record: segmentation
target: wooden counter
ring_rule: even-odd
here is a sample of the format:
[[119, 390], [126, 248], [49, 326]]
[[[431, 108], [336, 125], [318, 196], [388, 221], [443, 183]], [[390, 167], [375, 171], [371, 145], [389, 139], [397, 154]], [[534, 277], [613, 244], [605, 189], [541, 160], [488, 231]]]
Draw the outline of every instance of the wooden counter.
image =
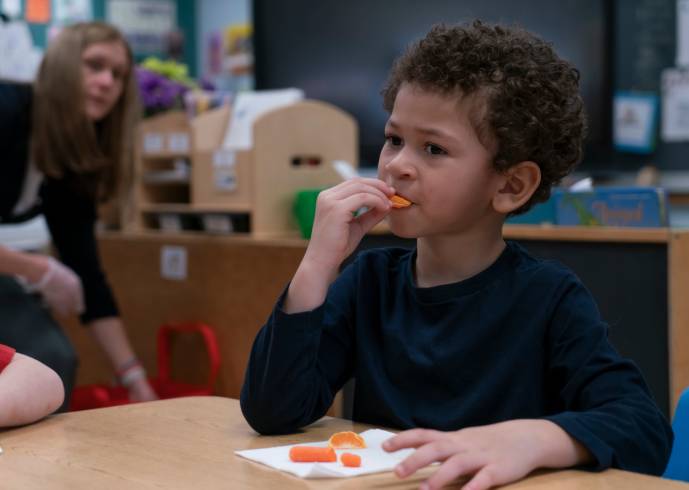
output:
[[[153, 233], [103, 233], [99, 240], [104, 266], [117, 298], [122, 315], [137, 352], [151, 373], [155, 373], [155, 334], [159, 325], [168, 322], [203, 321], [213, 326], [218, 334], [223, 365], [217, 384], [217, 394], [238, 398], [253, 338], [296, 269], [306, 248], [306, 241], [295, 237], [269, 239]], [[661, 407], [669, 414], [683, 388], [689, 385], [689, 301], [685, 297], [689, 292], [689, 231], [658, 229], [513, 226], [505, 226], [505, 237], [520, 242], [537, 256], [558, 259], [573, 269], [591, 290], [605, 318], [611, 325], [611, 338], [622, 354], [632, 358], [640, 365]], [[104, 358], [83, 328], [71, 322], [66, 328], [82, 359], [77, 384], [109, 381], [112, 375]], [[184, 380], [201, 381], [206, 373], [202, 345], [199, 340], [179, 339], [173, 352], [174, 374]], [[167, 245], [185, 247], [188, 257], [188, 276], [184, 281], [161, 278], [161, 248]], [[414, 244], [387, 234], [366, 236], [362, 247]]]

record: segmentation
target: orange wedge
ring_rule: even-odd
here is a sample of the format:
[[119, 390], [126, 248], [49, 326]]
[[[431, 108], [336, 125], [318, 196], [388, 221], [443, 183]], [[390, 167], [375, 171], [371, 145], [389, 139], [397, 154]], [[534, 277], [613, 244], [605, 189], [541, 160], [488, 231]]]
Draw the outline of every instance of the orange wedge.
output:
[[404, 208], [410, 206], [412, 203], [408, 200], [396, 194], [389, 198], [389, 200], [393, 208]]
[[340, 458], [342, 465], [346, 467], [361, 467], [361, 457], [358, 455], [350, 453], [343, 453]]
[[339, 432], [332, 435], [329, 439], [329, 447], [336, 449], [359, 449], [367, 447], [364, 440], [360, 435], [350, 431], [346, 431], [344, 432]]

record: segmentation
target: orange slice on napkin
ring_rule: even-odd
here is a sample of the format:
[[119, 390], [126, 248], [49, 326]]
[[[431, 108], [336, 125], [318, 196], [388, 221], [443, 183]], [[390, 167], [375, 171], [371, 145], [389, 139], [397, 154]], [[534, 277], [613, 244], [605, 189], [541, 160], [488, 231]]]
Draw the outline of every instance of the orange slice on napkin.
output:
[[361, 467], [361, 456], [351, 453], [343, 453], [340, 458], [342, 465], [346, 467]]
[[346, 431], [344, 432], [337, 432], [330, 437], [328, 442], [330, 447], [336, 449], [356, 449], [367, 448], [364, 439], [359, 435], [350, 431]]

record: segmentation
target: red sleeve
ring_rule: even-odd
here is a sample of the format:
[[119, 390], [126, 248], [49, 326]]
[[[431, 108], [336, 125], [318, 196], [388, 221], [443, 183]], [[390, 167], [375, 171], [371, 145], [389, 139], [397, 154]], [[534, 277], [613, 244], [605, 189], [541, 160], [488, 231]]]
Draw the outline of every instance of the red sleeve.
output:
[[0, 372], [2, 372], [6, 366], [10, 363], [15, 353], [15, 349], [12, 348], [3, 344], [0, 344]]

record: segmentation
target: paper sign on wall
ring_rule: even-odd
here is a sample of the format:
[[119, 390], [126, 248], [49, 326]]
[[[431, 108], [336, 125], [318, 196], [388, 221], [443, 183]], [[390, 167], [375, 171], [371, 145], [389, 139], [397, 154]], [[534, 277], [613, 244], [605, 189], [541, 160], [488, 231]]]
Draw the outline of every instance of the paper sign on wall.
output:
[[49, 23], [51, 16], [51, 4], [50, 0], [26, 0], [25, 11], [25, 18], [27, 22], [34, 23]]
[[614, 125], [614, 143], [617, 150], [639, 153], [651, 153], [655, 147], [658, 100], [657, 95], [652, 93], [617, 92], [614, 97], [614, 115], [613, 119]]
[[671, 68], [663, 71], [661, 80], [662, 92], [662, 138], [667, 142], [672, 142], [689, 141], [689, 71]]
[[33, 81], [42, 57], [42, 52], [33, 46], [33, 42], [27, 22], [16, 20], [6, 23], [0, 23], [0, 79], [7, 80], [25, 82], [29, 82]]
[[93, 17], [91, 6], [91, 0], [55, 0], [54, 5], [55, 21], [62, 23], [68, 23], [91, 20]]
[[168, 0], [109, 0], [107, 4], [106, 17], [109, 22], [119, 27], [129, 42], [134, 52], [138, 54], [155, 54], [165, 50], [166, 36], [176, 28], [176, 2]]
[[676, 65], [683, 67], [689, 66], [689, 0], [677, 0], [676, 7]]
[[163, 246], [161, 249], [160, 264], [162, 278], [172, 280], [185, 280], [187, 277], [187, 248], [180, 246]]
[[0, 4], [1, 9], [5, 14], [11, 18], [15, 18], [20, 16], [21, 12], [21, 0], [3, 0]]

